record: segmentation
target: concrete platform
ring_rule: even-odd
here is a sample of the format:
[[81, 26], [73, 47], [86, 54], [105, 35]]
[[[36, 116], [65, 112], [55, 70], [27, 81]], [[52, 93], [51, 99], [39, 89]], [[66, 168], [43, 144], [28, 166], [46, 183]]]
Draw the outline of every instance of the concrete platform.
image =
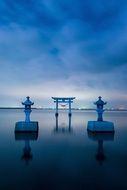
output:
[[25, 133], [27, 132], [16, 132], [15, 135], [15, 140], [18, 141], [23, 141], [27, 140], [32, 141], [36, 141], [38, 138], [38, 132], [31, 132], [33, 133], [29, 132]]
[[114, 141], [114, 139], [115, 133], [110, 133], [112, 132], [108, 133], [110, 132], [103, 132], [105, 133], [100, 132], [96, 132], [96, 134], [94, 131], [94, 133], [88, 130], [87, 132], [88, 138], [94, 141]]
[[16, 122], [15, 127], [15, 132], [25, 132], [23, 133], [30, 132], [38, 132], [38, 127], [39, 129], [38, 124], [38, 122], [37, 121], [33, 121], [29, 122], [19, 121], [20, 122]]
[[114, 133], [115, 131], [114, 130], [114, 126], [113, 122], [105, 121], [88, 121], [87, 130], [93, 132], [93, 133], [96, 132], [100, 132], [104, 133], [107, 132]]

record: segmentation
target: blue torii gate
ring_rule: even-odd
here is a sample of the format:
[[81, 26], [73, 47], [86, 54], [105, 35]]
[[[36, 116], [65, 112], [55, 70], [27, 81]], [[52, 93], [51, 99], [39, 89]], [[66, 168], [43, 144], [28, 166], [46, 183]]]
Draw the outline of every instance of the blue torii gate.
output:
[[58, 107], [59, 103], [69, 104], [69, 111], [68, 115], [71, 116], [72, 115], [71, 110], [71, 103], [73, 103], [73, 100], [76, 98], [74, 97], [53, 97], [51, 98], [55, 101], [53, 102], [56, 103], [56, 111], [55, 116], [58, 116], [59, 115], [58, 111]]

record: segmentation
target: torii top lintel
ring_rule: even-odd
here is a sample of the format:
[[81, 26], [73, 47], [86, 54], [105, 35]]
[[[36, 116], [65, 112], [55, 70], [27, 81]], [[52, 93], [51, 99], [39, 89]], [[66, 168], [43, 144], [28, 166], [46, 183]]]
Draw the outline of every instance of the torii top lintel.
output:
[[64, 102], [69, 101], [73, 102], [73, 99], [75, 99], [75, 97], [52, 97], [52, 100], [53, 98], [56, 103], [56, 101], [60, 102]]

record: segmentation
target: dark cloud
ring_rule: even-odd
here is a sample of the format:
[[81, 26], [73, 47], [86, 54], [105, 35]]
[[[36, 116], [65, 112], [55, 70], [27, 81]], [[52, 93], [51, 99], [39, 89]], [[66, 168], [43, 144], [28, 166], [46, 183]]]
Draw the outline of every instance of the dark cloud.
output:
[[[110, 97], [112, 97], [111, 92], [119, 95], [116, 98], [120, 97], [119, 93], [127, 94], [127, 89], [125, 85], [126, 81], [127, 59], [126, 48], [127, 50], [127, 39], [126, 35], [127, 31], [127, 12], [126, 14], [127, 2], [124, 0], [119, 1], [113, 0], [108, 1], [96, 0], [88, 0], [84, 1], [80, 0], [26, 0], [0, 0], [0, 61], [1, 69], [0, 78], [1, 90], [4, 83], [5, 87], [5, 95], [11, 83], [12, 88], [23, 89], [24, 93], [27, 91], [27, 86], [30, 86], [30, 91], [34, 94], [34, 88], [37, 86], [36, 92], [40, 93], [39, 89], [41, 84], [44, 89], [53, 94], [60, 94], [59, 89], [57, 90], [57, 86], [61, 86], [64, 90], [64, 95], [76, 93], [79, 98], [82, 99], [83, 93], [87, 91], [86, 96], [94, 93], [95, 95], [106, 94]], [[48, 91], [47, 85], [52, 91]], [[105, 88], [110, 90], [106, 92]], [[54, 84], [56, 88], [52, 88]]]

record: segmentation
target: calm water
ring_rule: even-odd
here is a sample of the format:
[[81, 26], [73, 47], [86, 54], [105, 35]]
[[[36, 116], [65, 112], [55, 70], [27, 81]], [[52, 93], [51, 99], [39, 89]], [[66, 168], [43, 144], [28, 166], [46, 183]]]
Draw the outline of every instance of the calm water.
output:
[[66, 111], [61, 111], [57, 125], [53, 110], [51, 111], [33, 110], [31, 117], [32, 120], [39, 121], [39, 131], [38, 135], [34, 134], [30, 135], [14, 135], [15, 122], [22, 120], [24, 120], [24, 115], [23, 110], [0, 110], [0, 190], [7, 189], [20, 190], [35, 190], [49, 189], [56, 190], [75, 190], [86, 189], [95, 190], [93, 189], [101, 190], [118, 189], [127, 190], [127, 112], [105, 112], [104, 119], [109, 121], [113, 121], [115, 126], [115, 134], [95, 135], [88, 134], [86, 129], [88, 120], [96, 120], [96, 112], [74, 111], [70, 122]]

